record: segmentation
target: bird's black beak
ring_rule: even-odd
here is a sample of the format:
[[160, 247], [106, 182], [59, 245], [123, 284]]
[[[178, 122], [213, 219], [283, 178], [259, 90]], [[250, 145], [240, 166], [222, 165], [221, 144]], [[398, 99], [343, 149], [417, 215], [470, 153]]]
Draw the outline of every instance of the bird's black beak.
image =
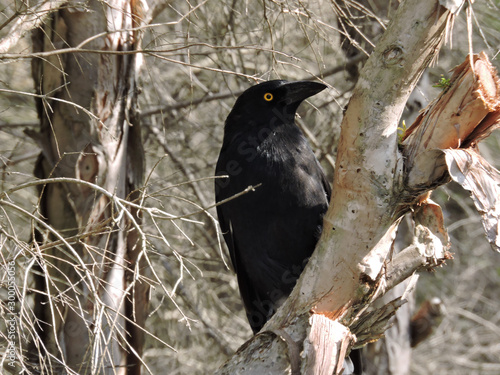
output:
[[285, 83], [282, 87], [285, 91], [284, 99], [287, 105], [294, 103], [298, 104], [307, 98], [312, 96], [324, 90], [327, 86], [321, 83], [309, 81], [294, 81]]

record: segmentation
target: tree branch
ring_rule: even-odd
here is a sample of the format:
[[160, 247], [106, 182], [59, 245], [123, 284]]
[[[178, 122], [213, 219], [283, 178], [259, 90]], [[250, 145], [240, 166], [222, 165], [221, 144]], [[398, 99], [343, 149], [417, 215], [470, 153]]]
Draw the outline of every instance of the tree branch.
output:
[[[455, 16], [436, 1], [409, 0], [401, 4], [391, 23], [361, 72], [343, 121], [337, 157], [332, 199], [324, 221], [323, 233], [314, 253], [291, 295], [263, 330], [284, 330], [298, 343], [304, 342], [302, 357], [305, 363], [314, 362], [318, 352], [333, 353], [330, 358], [323, 358], [321, 364], [314, 369], [315, 373], [328, 373], [333, 369], [340, 374], [341, 351], [332, 349], [341, 346], [352, 334], [344, 327], [354, 322], [373, 300], [379, 296], [379, 276], [392, 245], [399, 217], [405, 210], [401, 208], [403, 165], [398, 147], [397, 126], [407, 100], [423, 71], [435, 57], [445, 37], [445, 32]], [[251, 366], [268, 358], [282, 369], [287, 360], [286, 348], [267, 343], [265, 358], [258, 355], [264, 351], [259, 344], [263, 335], [257, 335], [237, 353], [239, 358], [247, 358], [247, 370], [238, 373], [251, 373]], [[308, 333], [317, 314], [344, 323], [334, 336], [319, 335], [312, 342]], [[382, 334], [387, 327], [387, 321], [404, 301], [399, 299], [368, 316], [369, 320], [378, 327], [376, 331]], [[218, 374], [236, 373], [231, 360]], [[307, 336], [309, 344], [305, 345]]]
[[0, 42], [0, 54], [5, 53], [17, 43], [24, 35], [42, 24], [47, 16], [53, 11], [57, 10], [60, 6], [66, 2], [65, 0], [46, 0], [29, 7], [23, 13], [19, 14], [16, 20], [7, 34]]

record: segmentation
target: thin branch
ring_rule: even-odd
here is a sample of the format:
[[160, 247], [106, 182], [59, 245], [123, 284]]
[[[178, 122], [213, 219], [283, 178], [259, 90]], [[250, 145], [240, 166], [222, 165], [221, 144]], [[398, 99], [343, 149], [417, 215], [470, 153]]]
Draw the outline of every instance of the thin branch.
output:
[[[66, 3], [66, 0], [45, 0], [32, 6], [28, 7], [24, 13], [20, 15], [14, 15], [19, 17], [18, 18], [5, 37], [0, 40], [0, 59], [2, 59], [2, 54], [6, 54], [8, 50], [18, 43], [19, 40], [29, 32], [42, 24], [47, 16], [52, 12], [58, 9], [62, 4]], [[12, 22], [12, 16], [11, 19], [6, 21], [2, 26], [3, 28], [7, 22]]]

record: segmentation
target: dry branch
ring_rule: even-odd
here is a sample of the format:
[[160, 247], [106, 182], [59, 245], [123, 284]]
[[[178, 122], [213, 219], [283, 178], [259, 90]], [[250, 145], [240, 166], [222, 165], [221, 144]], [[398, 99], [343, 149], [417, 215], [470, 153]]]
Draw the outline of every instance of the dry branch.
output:
[[0, 40], [0, 54], [6, 53], [10, 49], [17, 44], [19, 40], [29, 32], [42, 24], [52, 11], [57, 10], [60, 6], [66, 2], [66, 0], [43, 0], [32, 6], [28, 6], [23, 12], [18, 12], [21, 14], [16, 14], [16, 19], [6, 36]]

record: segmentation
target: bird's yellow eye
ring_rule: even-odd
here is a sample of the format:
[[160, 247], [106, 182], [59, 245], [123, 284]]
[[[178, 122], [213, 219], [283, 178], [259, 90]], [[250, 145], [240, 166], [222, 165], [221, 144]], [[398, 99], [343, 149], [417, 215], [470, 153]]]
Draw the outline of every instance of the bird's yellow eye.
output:
[[271, 93], [268, 93], [264, 94], [264, 100], [268, 101], [268, 102], [273, 100], [273, 95]]

